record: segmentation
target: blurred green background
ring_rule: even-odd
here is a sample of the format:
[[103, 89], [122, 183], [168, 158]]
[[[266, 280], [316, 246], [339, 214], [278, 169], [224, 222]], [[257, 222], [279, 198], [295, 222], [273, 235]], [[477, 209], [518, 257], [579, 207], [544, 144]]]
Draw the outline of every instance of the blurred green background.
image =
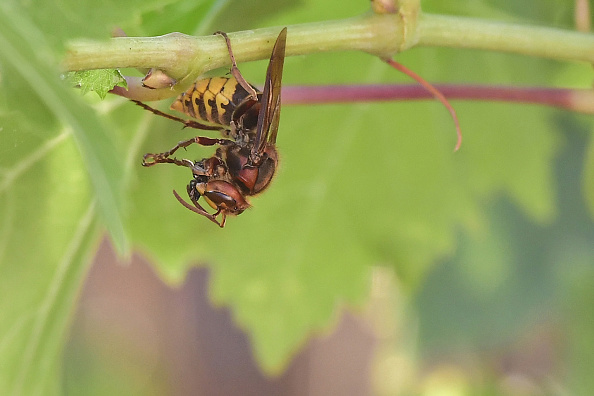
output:
[[[178, 205], [170, 190], [183, 190], [191, 175], [176, 167], [141, 168], [143, 153], [161, 151], [192, 134], [117, 97], [99, 101], [94, 93], [82, 97], [57, 79], [65, 44], [74, 38], [107, 38], [117, 25], [130, 35], [160, 35], [175, 31], [198, 35], [351, 17], [368, 11], [368, 2], [292, 1], [103, 1], [26, 2], [6, 0], [0, 6], [0, 313], [0, 394], [145, 395], [181, 394], [376, 395], [589, 395], [594, 393], [594, 262], [592, 117], [530, 105], [454, 102], [465, 136], [461, 151], [452, 154], [455, 138], [452, 120], [439, 102], [421, 102], [283, 107], [278, 143], [282, 165], [270, 190], [251, 201], [254, 207], [221, 230]], [[592, 83], [592, 66], [463, 49], [416, 48], [399, 55], [397, 60], [432, 82], [507, 84], [588, 88]], [[292, 56], [285, 61], [284, 85], [410, 82], [379, 60], [360, 52]], [[425, 1], [423, 11], [573, 29], [574, 1]], [[267, 61], [239, 65], [249, 82], [262, 84]], [[209, 148], [194, 148], [186, 154], [197, 158], [212, 155]]]

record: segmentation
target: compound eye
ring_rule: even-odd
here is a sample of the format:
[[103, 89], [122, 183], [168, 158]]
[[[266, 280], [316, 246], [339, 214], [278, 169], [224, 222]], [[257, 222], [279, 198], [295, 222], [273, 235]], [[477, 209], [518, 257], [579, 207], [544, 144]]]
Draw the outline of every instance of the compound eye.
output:
[[226, 194], [222, 192], [218, 191], [209, 191], [204, 194], [204, 198], [208, 201], [209, 205], [215, 209], [221, 209], [221, 210], [233, 212], [237, 210], [236, 206], [238, 206], [236, 202], [233, 198]]
[[212, 208], [229, 214], [239, 214], [241, 213], [250, 206], [237, 188], [228, 182], [219, 180], [211, 181], [206, 184], [206, 191], [202, 194]]

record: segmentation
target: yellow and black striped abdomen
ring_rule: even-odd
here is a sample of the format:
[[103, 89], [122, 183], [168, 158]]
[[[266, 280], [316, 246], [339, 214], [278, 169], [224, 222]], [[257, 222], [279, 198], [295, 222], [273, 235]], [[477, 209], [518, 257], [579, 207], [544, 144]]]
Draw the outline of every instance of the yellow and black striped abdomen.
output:
[[226, 126], [230, 125], [234, 111], [245, 99], [249, 94], [237, 81], [233, 76], [228, 77], [216, 77], [198, 80], [185, 92], [178, 96], [171, 106], [171, 109], [181, 112], [198, 119]]

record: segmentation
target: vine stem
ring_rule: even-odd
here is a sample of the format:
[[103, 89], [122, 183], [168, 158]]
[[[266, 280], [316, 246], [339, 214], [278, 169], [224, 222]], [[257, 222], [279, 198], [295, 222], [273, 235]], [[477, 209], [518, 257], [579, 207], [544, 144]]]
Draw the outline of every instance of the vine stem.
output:
[[[391, 58], [399, 52], [419, 46], [431, 46], [478, 49], [514, 53], [553, 59], [594, 63], [594, 34], [543, 27], [513, 24], [461, 17], [419, 13], [376, 14], [372, 12], [348, 19], [288, 26], [287, 56], [333, 51], [355, 50], [367, 52], [383, 59]], [[157, 37], [119, 37], [100, 42], [96, 41], [80, 40], [69, 43], [63, 65], [64, 70], [84, 70], [104, 68], [158, 68], [180, 82], [173, 89], [167, 88], [156, 90], [150, 94], [152, 99], [163, 99], [178, 94], [200, 75], [212, 69], [229, 66], [230, 62], [224, 40], [216, 36], [193, 37], [179, 33], [173, 33]], [[270, 56], [270, 50], [280, 28], [268, 28], [228, 34], [233, 43], [235, 56], [238, 62], [266, 59]]]
[[[498, 101], [550, 106], [586, 114], [594, 114], [594, 89], [571, 89], [536, 87], [476, 85], [441, 84], [433, 84], [448, 100]], [[290, 105], [363, 102], [372, 101], [405, 101], [430, 99], [434, 96], [419, 84], [373, 84], [371, 85], [337, 85], [315, 86], [284, 86], [282, 91], [283, 105]]]
[[545, 27], [520, 25], [498, 22], [489, 22], [484, 20], [451, 16], [433, 15], [420, 15], [418, 45], [425, 46], [439, 46], [461, 48], [468, 48], [509, 52], [531, 56], [562, 60], [585, 61], [589, 63], [594, 63], [594, 35], [589, 33], [570, 31]]

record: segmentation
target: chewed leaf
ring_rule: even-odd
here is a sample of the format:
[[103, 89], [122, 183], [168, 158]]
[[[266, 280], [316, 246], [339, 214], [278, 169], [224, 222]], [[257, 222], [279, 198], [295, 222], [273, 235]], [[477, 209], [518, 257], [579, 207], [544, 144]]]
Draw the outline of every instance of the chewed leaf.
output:
[[99, 69], [93, 70], [68, 72], [65, 79], [73, 85], [80, 88], [83, 95], [91, 91], [96, 92], [101, 99], [105, 98], [108, 92], [116, 86], [127, 88], [127, 84], [125, 79], [118, 69]]

